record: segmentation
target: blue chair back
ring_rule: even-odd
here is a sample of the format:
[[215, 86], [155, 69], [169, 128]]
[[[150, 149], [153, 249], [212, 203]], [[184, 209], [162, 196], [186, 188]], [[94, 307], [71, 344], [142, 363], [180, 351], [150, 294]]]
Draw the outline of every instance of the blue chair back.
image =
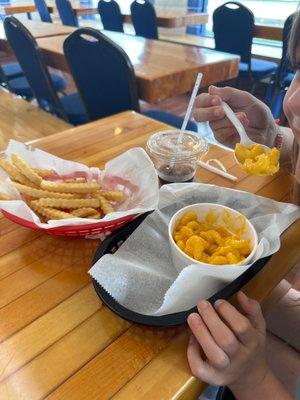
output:
[[103, 34], [99, 31], [91, 28], [80, 28], [71, 34], [64, 42], [64, 52], [79, 93], [85, 105], [90, 120], [94, 120], [126, 110], [134, 110], [139, 111], [139, 107], [136, 80], [133, 67], [126, 53], [118, 46]]
[[158, 39], [158, 33], [156, 13], [153, 5], [149, 1], [145, 0], [134, 0], [130, 7], [132, 22], [133, 23], [136, 35], [144, 37], [150, 39]]
[[63, 119], [68, 120], [56, 93], [48, 70], [44, 62], [39, 48], [35, 40], [31, 34], [17, 18], [13, 17], [6, 17], [4, 21], [4, 28], [7, 39], [27, 79], [33, 93], [41, 108], [54, 113]]
[[34, 0], [34, 2], [40, 16], [42, 22], [45, 22], [52, 23], [52, 19], [48, 9], [45, 1], [43, 0]]
[[56, 0], [56, 6], [61, 20], [64, 26], [65, 25], [77, 27], [78, 27], [78, 20], [75, 14], [71, 4], [69, 0]]
[[222, 5], [215, 10], [213, 14], [213, 29], [215, 41], [215, 48], [220, 51], [237, 54], [241, 56], [241, 62], [248, 64], [250, 70], [251, 60], [251, 50], [254, 31], [254, 14], [246, 7], [239, 3], [230, 1]]
[[100, 0], [98, 3], [98, 11], [101, 18], [101, 21], [103, 26], [105, 30], [107, 30], [119, 32], [124, 32], [122, 16], [119, 5], [115, 0]]

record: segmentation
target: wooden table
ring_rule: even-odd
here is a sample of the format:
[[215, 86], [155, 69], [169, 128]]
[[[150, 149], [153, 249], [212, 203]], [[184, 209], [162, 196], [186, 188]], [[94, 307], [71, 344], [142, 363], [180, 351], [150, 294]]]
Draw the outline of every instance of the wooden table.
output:
[[[168, 11], [162, 10], [156, 10], [157, 18], [158, 27], [173, 28], [184, 27], [186, 26], [206, 24], [208, 21], [208, 13], [200, 13], [177, 10], [172, 10]], [[2, 8], [4, 13], [8, 15], [12, 14], [23, 13], [31, 13], [37, 11], [35, 5], [30, 3], [24, 4], [20, 3], [20, 4], [7, 5]], [[77, 16], [89, 15], [98, 14], [98, 8], [95, 6], [89, 6], [91, 7], [83, 6], [77, 2], [72, 2], [73, 10]], [[123, 13], [124, 22], [128, 22], [131, 23], [131, 15], [128, 13]], [[53, 13], [55, 9], [55, 5], [48, 5], [48, 9], [50, 13]]]
[[33, 141], [67, 129], [72, 126], [63, 120], [56, 117], [51, 114], [46, 112], [15, 95], [4, 90], [0, 88], [0, 152], [6, 149], [9, 140], [14, 139], [23, 142]]
[[[203, 13], [191, 12], [180, 10], [173, 10], [156, 10], [157, 21], [158, 27], [169, 28], [177, 28], [189, 26], [206, 24], [208, 21], [208, 13]], [[130, 13], [123, 13], [124, 22], [132, 23], [132, 22]]]
[[[157, 23], [158, 27], [169, 28], [177, 28], [196, 25], [206, 24], [208, 21], [208, 13], [200, 13], [192, 12], [177, 10], [156, 10]], [[98, 14], [98, 7], [90, 7], [82, 6], [77, 3], [73, 3], [72, 7], [76, 15], [79, 16], [87, 15]], [[122, 14], [124, 23], [132, 23], [131, 14], [126, 12]]]
[[[148, 399], [171, 400], [196, 399], [205, 385], [192, 377], [186, 359], [188, 330], [184, 327], [166, 329], [143, 327], [126, 322], [111, 312], [98, 300], [87, 272], [90, 267], [92, 257], [99, 244], [98, 240], [51, 237], [19, 226], [5, 219], [0, 218], [0, 376], [0, 398], [4, 400], [28, 399], [71, 400], [133, 400]], [[35, 142], [35, 146], [58, 156], [85, 163], [90, 166], [103, 167], [105, 162], [134, 146], [144, 146], [149, 135], [160, 129], [165, 129], [165, 125], [132, 112], [126, 112], [53, 135]], [[232, 153], [216, 146], [211, 146], [209, 156], [221, 160], [230, 171], [238, 177], [238, 182], [234, 183], [199, 168], [197, 178], [204, 182], [249, 191], [278, 200], [288, 200], [291, 178], [285, 174], [268, 177], [248, 176], [235, 164]], [[300, 220], [283, 234], [281, 249], [264, 268], [243, 288], [248, 295], [262, 301], [299, 259], [300, 225]]]
[[[139, 94], [141, 99], [151, 103], [154, 103], [164, 99], [190, 91], [194, 85], [195, 79], [198, 72], [203, 72], [202, 86], [205, 86], [234, 78], [238, 75], [239, 63], [239, 56], [226, 53], [217, 52], [213, 50], [154, 40], [148, 40], [141, 37], [106, 31], [101, 31], [121, 47], [128, 55], [134, 67], [139, 86]], [[63, 43], [66, 37], [62, 36], [39, 39], [38, 43], [43, 52], [45, 59], [48, 65], [67, 72], [69, 69], [63, 51]]]
[[[57, 24], [41, 22], [39, 21], [25, 20], [21, 23], [30, 31], [34, 38], [39, 38], [50, 37], [69, 34], [73, 32], [74, 28], [57, 23]], [[0, 48], [3, 50], [9, 51], [8, 45], [4, 29], [3, 22], [0, 22]]]
[[[34, 4], [30, 3], [26, 4], [22, 3], [18, 4], [6, 5], [2, 7], [1, 8], [2, 12], [8, 15], [18, 14], [27, 13], [37, 12], [37, 10]], [[53, 10], [53, 7], [49, 7], [48, 5], [48, 9], [52, 14]]]
[[259, 38], [271, 40], [282, 41], [283, 29], [283, 27], [274, 26], [260, 25], [255, 25], [254, 36]]

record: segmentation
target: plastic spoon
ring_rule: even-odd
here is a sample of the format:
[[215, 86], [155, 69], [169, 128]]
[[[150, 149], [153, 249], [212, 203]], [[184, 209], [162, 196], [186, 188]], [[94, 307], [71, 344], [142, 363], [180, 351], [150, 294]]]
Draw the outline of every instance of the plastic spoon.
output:
[[[271, 149], [267, 146], [260, 143], [257, 143], [251, 140], [248, 136], [246, 132], [244, 127], [234, 112], [227, 103], [223, 101], [222, 106], [226, 115], [228, 118], [232, 123], [236, 129], [240, 137], [240, 143], [244, 146], [248, 147], [252, 145], [257, 145], [261, 146], [264, 152], [264, 153], [268, 153]], [[235, 160], [239, 163], [237, 159]]]

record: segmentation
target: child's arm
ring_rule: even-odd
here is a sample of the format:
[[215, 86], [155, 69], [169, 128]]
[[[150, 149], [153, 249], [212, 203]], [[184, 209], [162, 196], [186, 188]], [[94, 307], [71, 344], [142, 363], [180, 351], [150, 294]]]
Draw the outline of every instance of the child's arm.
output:
[[198, 305], [199, 314], [191, 314], [187, 320], [193, 334], [189, 344], [187, 353], [190, 366], [194, 375], [200, 379], [210, 384], [224, 386], [228, 386], [238, 400], [291, 400], [289, 395], [270, 370], [267, 364], [265, 354], [265, 322], [258, 302], [250, 299], [240, 291], [237, 297], [245, 315], [241, 314], [233, 305], [221, 299], [215, 303], [214, 307], [207, 301], [200, 301]]

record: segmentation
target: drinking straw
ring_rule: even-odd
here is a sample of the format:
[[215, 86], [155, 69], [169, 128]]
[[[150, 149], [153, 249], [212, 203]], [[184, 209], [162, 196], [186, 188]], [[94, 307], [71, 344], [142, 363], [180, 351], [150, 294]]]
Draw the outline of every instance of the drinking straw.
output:
[[182, 143], [184, 132], [188, 123], [194, 104], [201, 82], [203, 75], [202, 73], [198, 73], [194, 86], [191, 96], [184, 119], [180, 131], [177, 141], [175, 149], [174, 154], [170, 162], [170, 168], [172, 168], [173, 167], [175, 162], [175, 158], [178, 152], [179, 145]]

